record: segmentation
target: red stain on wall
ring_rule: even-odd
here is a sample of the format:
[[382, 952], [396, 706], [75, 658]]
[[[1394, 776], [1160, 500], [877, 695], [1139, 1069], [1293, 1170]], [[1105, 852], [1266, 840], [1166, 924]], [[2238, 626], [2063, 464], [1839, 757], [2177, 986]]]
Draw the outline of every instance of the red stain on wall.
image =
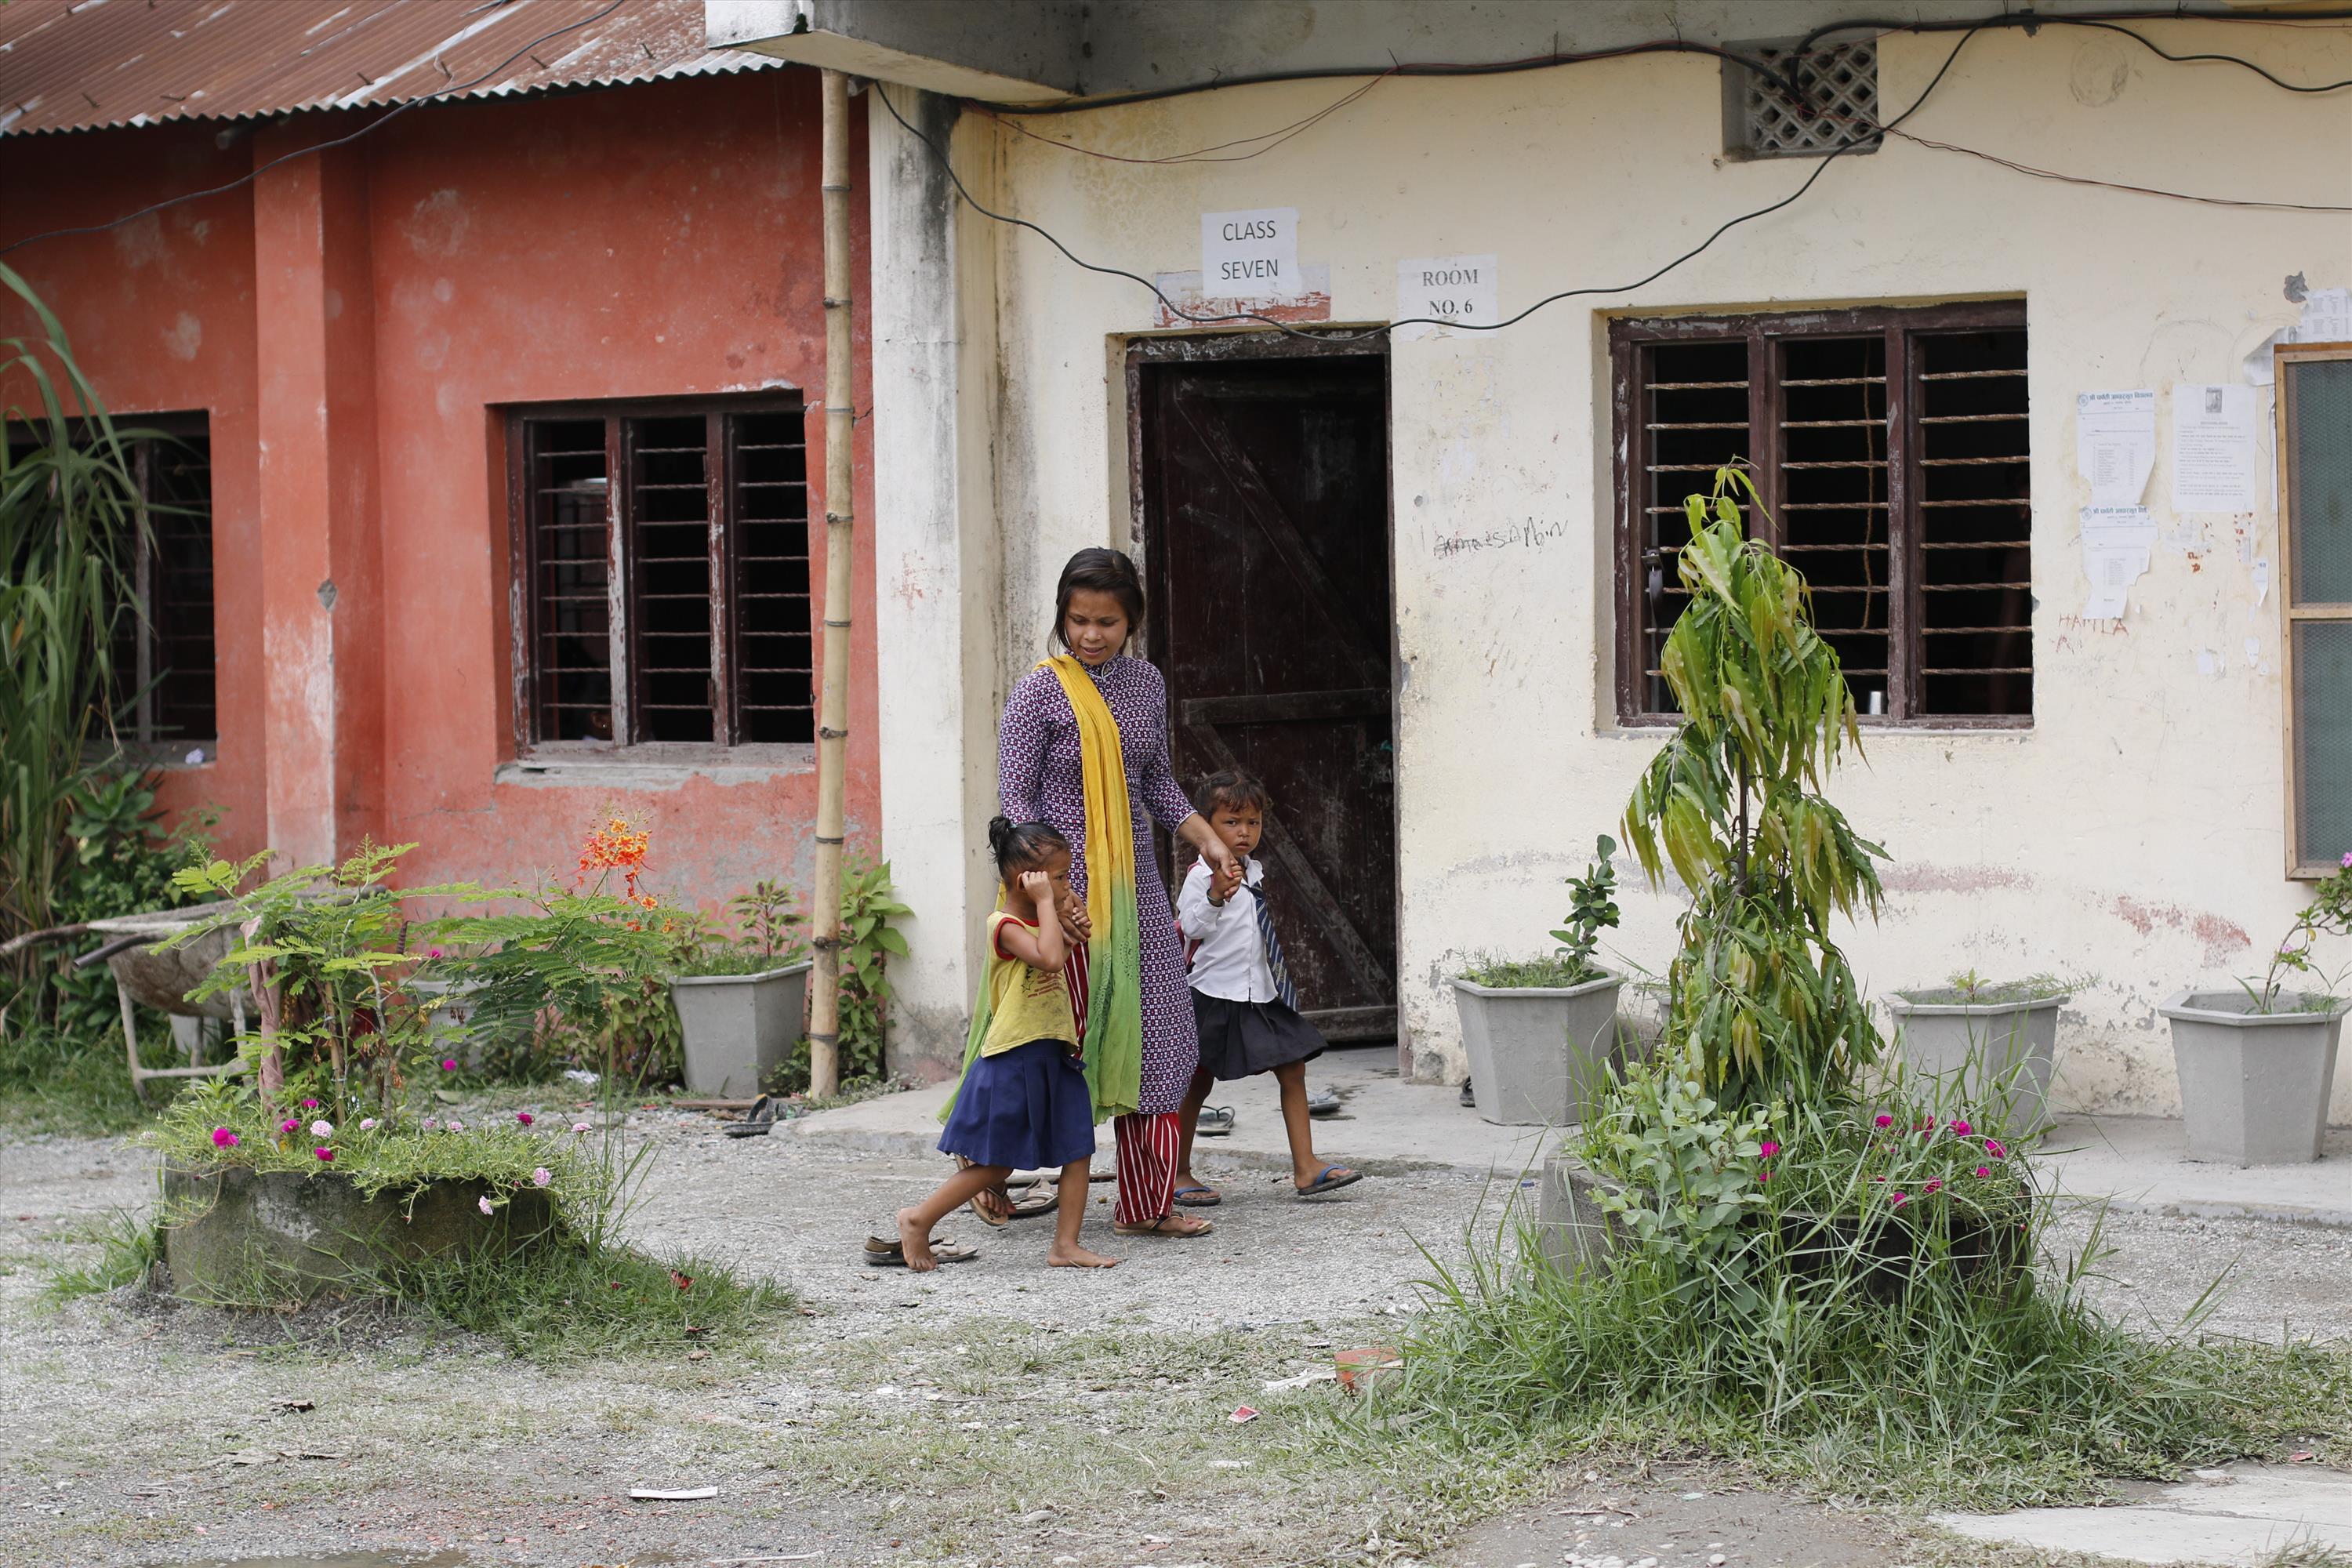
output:
[[2206, 962], [2218, 963], [2231, 952], [2252, 946], [2251, 938], [2240, 926], [2215, 914], [2187, 911], [2175, 905], [2146, 902], [2127, 896], [2117, 896], [2111, 905], [2117, 916], [2143, 936], [2153, 934], [2158, 926], [2186, 931], [2204, 945]]
[[[640, 813], [653, 828], [655, 886], [707, 903], [771, 874], [805, 882], [815, 796], [812, 768], [722, 781], [689, 771], [569, 784], [494, 782], [514, 753], [503, 405], [793, 388], [822, 401], [823, 343], [817, 73], [789, 69], [550, 97], [420, 107], [338, 157], [299, 159], [245, 187], [98, 235], [42, 242], [7, 258], [64, 321], [83, 366], [115, 413], [206, 410], [213, 448], [219, 756], [168, 775], [166, 803], [219, 807], [226, 850], [346, 851], [362, 832], [421, 845], [406, 863], [410, 878], [521, 879], [569, 869], [581, 831], [607, 805]], [[309, 115], [219, 147], [215, 123], [0, 140], [0, 238], [104, 221], [155, 200], [233, 179], [278, 153], [358, 129], [359, 116]], [[859, 530], [855, 575], [847, 802], [853, 842], [878, 837], [871, 531]], [[856, 511], [871, 519], [870, 426], [860, 424]], [[866, 289], [858, 289], [856, 396], [868, 399]], [[823, 497], [811, 483], [812, 581], [824, 582]], [[809, 474], [822, 478], [824, 420], [807, 419]], [[863, 200], [852, 200], [857, 275], [867, 266]], [[863, 128], [856, 120], [851, 168], [864, 169]]]

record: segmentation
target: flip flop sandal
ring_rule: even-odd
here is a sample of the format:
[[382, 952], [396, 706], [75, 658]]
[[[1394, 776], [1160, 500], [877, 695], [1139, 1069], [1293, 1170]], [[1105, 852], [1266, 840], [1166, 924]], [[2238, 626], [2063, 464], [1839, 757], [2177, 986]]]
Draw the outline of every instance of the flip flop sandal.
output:
[[1231, 1134], [1235, 1123], [1235, 1113], [1232, 1108], [1203, 1107], [1200, 1114], [1196, 1130], [1200, 1136], [1225, 1136]]
[[1323, 1119], [1337, 1116], [1342, 1108], [1341, 1099], [1335, 1089], [1327, 1087], [1309, 1097], [1307, 1110], [1311, 1118]]
[[1191, 1186], [1175, 1189], [1172, 1201], [1179, 1205], [1188, 1207], [1205, 1207], [1217, 1205], [1222, 1202], [1221, 1194], [1208, 1186]]
[[1310, 1197], [1351, 1184], [1362, 1179], [1361, 1173], [1343, 1166], [1327, 1166], [1314, 1182], [1305, 1186], [1295, 1186], [1296, 1194], [1302, 1198]]
[[1058, 1193], [1051, 1190], [1041, 1193], [1032, 1193], [1015, 1203], [1011, 1210], [1010, 1218], [1015, 1220], [1033, 1218], [1054, 1212], [1058, 1206]]
[[[903, 1244], [897, 1240], [868, 1237], [861, 1256], [862, 1266], [870, 1268], [906, 1267]], [[975, 1259], [979, 1255], [978, 1249], [954, 1243], [934, 1240], [931, 1250], [935, 1258], [940, 1264], [965, 1262]]]
[[776, 1110], [772, 1097], [761, 1093], [746, 1111], [741, 1120], [723, 1125], [721, 1131], [729, 1138], [746, 1138], [766, 1135], [772, 1131], [776, 1120]]
[[1208, 1235], [1213, 1230], [1213, 1224], [1206, 1220], [1198, 1220], [1196, 1228], [1167, 1229], [1171, 1220], [1177, 1217], [1171, 1213], [1148, 1224], [1139, 1225], [1113, 1224], [1114, 1233], [1123, 1237], [1159, 1237], [1166, 1238], [1188, 1239]]

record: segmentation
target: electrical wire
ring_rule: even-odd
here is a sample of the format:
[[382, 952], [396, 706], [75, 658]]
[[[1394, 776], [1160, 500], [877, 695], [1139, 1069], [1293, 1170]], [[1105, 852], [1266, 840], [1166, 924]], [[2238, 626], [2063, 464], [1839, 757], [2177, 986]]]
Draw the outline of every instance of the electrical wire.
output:
[[2174, 55], [2142, 34], [2119, 24], [2125, 21], [2189, 20], [2278, 25], [2318, 24], [2352, 19], [2352, 5], [2303, 11], [2291, 17], [2277, 17], [2184, 6], [2168, 10], [2143, 10], [2068, 16], [2014, 13], [1972, 22], [1855, 21], [1819, 26], [1801, 39], [1796, 50], [1808, 54], [1821, 38], [1842, 31], [1868, 30], [1882, 36], [1895, 32], [1932, 33], [2005, 27], [2069, 26], [2122, 34], [2163, 60], [2175, 64], [2220, 63], [2238, 66], [2282, 89], [2301, 94], [2328, 93], [2352, 88], [2352, 78], [2315, 85], [2286, 81], [2256, 62], [2236, 56], [2212, 52]]
[[[965, 204], [985, 218], [1037, 233], [1073, 264], [1089, 271], [1127, 279], [1147, 289], [1171, 316], [1196, 326], [1255, 321], [1287, 335], [1328, 342], [1350, 342], [1372, 339], [1402, 326], [1427, 324], [1473, 331], [1499, 331], [1563, 300], [1594, 295], [1631, 293], [1669, 273], [1708, 249], [1729, 230], [1788, 207], [1803, 197], [1840, 157], [1870, 145], [1876, 138], [1869, 135], [1831, 151], [1792, 193], [1778, 201], [1727, 219], [1697, 245], [1633, 283], [1565, 289], [1542, 298], [1511, 317], [1491, 323], [1470, 323], [1446, 318], [1408, 317], [1366, 330], [1306, 331], [1259, 311], [1239, 311], [1211, 315], [1186, 312], [1152, 281], [1130, 271], [1084, 260], [1047, 229], [1028, 220], [994, 212], [973, 198], [943, 149], [908, 122], [890, 100], [881, 82], [870, 86], [893, 119], [929, 151]], [[1876, 131], [1890, 132], [1917, 112], [1947, 76], [1973, 35], [1965, 35], [1908, 109]]]
[[0, 257], [38, 241], [102, 233], [174, 206], [232, 192], [258, 179], [264, 174], [295, 159], [346, 146], [379, 130], [416, 106], [467, 91], [495, 78], [542, 45], [609, 16], [629, 1], [611, 0], [609, 4], [591, 15], [536, 37], [495, 67], [467, 82], [451, 84], [431, 94], [408, 99], [391, 110], [349, 134], [283, 154], [222, 185], [171, 197], [100, 224], [57, 229], [28, 236], [0, 247]]
[[[1268, 153], [1332, 115], [1352, 105], [1394, 74], [1382, 72], [1316, 112], [1278, 129], [1182, 153], [1149, 157], [1137, 157], [1109, 153], [1044, 135], [1024, 126], [1019, 118], [1001, 115], [973, 100], [965, 104], [1020, 135], [1049, 146], [1106, 161], [1141, 165], [1172, 165], [1189, 163], [1244, 162]], [[1250, 152], [1211, 157], [1254, 142], [1265, 143]]]

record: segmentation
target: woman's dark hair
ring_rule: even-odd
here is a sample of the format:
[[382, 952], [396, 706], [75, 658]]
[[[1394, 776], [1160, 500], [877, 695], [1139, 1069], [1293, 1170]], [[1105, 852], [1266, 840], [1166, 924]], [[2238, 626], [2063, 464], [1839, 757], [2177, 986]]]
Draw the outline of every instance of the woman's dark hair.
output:
[[988, 829], [989, 845], [1002, 878], [1016, 871], [1038, 869], [1052, 852], [1058, 850], [1067, 855], [1072, 849], [1066, 838], [1056, 829], [1042, 821], [1017, 825], [1001, 815], [991, 821]]
[[1071, 598], [1076, 591], [1099, 591], [1115, 595], [1127, 614], [1131, 636], [1141, 629], [1145, 605], [1143, 588], [1134, 564], [1126, 554], [1108, 548], [1092, 547], [1079, 551], [1067, 561], [1057, 584], [1055, 620], [1048, 640], [1068, 647], [1066, 630]]
[[1227, 770], [1213, 773], [1201, 783], [1194, 798], [1196, 806], [1205, 817], [1221, 808], [1255, 808], [1262, 814], [1271, 809], [1270, 796], [1265, 786], [1252, 775], [1237, 770]]

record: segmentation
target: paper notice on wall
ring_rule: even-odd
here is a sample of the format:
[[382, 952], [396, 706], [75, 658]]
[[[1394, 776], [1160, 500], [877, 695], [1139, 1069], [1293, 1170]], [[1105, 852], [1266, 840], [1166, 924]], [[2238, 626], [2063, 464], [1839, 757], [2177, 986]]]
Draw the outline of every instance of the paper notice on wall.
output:
[[2252, 564], [2252, 578], [2254, 590], [2254, 604], [2258, 608], [2265, 603], [2271, 584], [2271, 563], [2268, 557], [2257, 557]]
[[1499, 321], [1497, 258], [1494, 254], [1402, 259], [1398, 264], [1396, 306], [1392, 321], [1415, 324], [1397, 327], [1391, 336], [1399, 342], [1449, 335], [1442, 321], [1489, 327]]
[[1298, 260], [1298, 213], [1297, 208], [1279, 208], [1204, 213], [1201, 216], [1202, 290], [1207, 297], [1243, 300], [1291, 300], [1305, 292]]
[[2126, 506], [2139, 503], [2153, 467], [2156, 444], [2156, 393], [2151, 389], [2081, 393], [2077, 398], [2077, 469], [2091, 487], [2091, 501], [2096, 506]]
[[2273, 348], [2282, 342], [2352, 342], [2352, 289], [2338, 288], [2309, 290], [2303, 299], [2298, 324], [2273, 333], [2244, 357], [2245, 380], [2252, 385], [2268, 386], [2275, 380]]
[[2172, 415], [2172, 506], [2175, 512], [2252, 512], [2256, 507], [2256, 426], [2254, 394], [2248, 386], [2183, 384], [2174, 387]]
[[2082, 617], [2095, 620], [2121, 618], [2127, 606], [2128, 589], [2148, 568], [2157, 539], [2157, 527], [2145, 506], [2083, 507], [2079, 514], [2084, 572], [2092, 585]]

